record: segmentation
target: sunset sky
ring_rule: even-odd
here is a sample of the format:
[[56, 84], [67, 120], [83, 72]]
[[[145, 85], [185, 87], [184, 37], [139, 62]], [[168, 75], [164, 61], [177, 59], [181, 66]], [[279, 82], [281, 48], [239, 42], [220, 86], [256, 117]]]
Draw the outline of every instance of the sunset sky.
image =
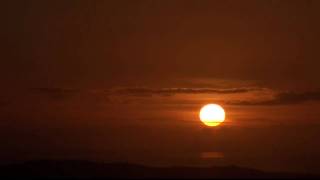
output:
[[[2, 85], [0, 91], [0, 164], [20, 161], [40, 159], [84, 159], [111, 162], [125, 162], [145, 164], [154, 166], [179, 165], [235, 165], [273, 171], [316, 172], [320, 171], [320, 16], [320, 1], [316, 0], [159, 0], [115, 0], [111, 1], [75, 0], [62, 1], [50, 0], [6, 0], [0, 4], [0, 18], [2, 26], [0, 30], [1, 50], [0, 81]], [[220, 104], [226, 111], [226, 121], [217, 127], [207, 127], [199, 119], [199, 109], [209, 103]]]

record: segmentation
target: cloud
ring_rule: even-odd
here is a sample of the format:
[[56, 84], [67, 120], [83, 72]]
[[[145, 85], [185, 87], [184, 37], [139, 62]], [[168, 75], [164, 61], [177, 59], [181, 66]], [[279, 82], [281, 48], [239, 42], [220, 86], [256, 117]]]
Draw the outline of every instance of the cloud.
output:
[[236, 105], [282, 105], [295, 104], [302, 103], [308, 101], [320, 101], [320, 91], [312, 91], [308, 92], [281, 92], [275, 95], [273, 99], [269, 100], [259, 101], [238, 101], [230, 102], [227, 104]]
[[243, 93], [252, 91], [256, 91], [263, 90], [263, 88], [250, 87], [232, 88], [222, 89], [224, 88], [172, 88], [146, 88], [142, 87], [132, 88], [128, 87], [130, 88], [120, 88], [113, 91], [113, 94], [126, 95], [146, 96], [155, 95], [160, 95], [169, 96], [177, 94], [224, 94]]
[[227, 94], [244, 93], [254, 91], [259, 91], [264, 90], [263, 88], [251, 87], [229, 88], [159, 88], [137, 87], [122, 87], [118, 88], [96, 89], [82, 89], [64, 88], [60, 88], [43, 87], [39, 88], [33, 88], [31, 89], [33, 93], [44, 95], [55, 100], [63, 100], [71, 97], [77, 94], [81, 94], [82, 99], [85, 97], [90, 98], [97, 99], [101, 98], [105, 99], [107, 103], [115, 102], [119, 101], [118, 97], [121, 98], [121, 96], [145, 97], [160, 96], [172, 96], [178, 94]]

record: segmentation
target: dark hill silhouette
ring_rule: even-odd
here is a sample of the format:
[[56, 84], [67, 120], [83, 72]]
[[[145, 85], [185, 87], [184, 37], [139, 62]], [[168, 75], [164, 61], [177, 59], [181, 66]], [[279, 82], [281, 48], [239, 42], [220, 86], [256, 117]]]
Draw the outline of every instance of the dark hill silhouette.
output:
[[303, 178], [315, 178], [320, 176], [304, 174], [284, 173], [271, 173], [247, 168], [243, 168], [235, 166], [215, 167], [150, 167], [125, 163], [107, 163], [84, 161], [69, 160], [65, 161], [32, 161], [19, 164], [14, 164], [2, 166], [0, 168], [0, 177], [55, 177], [92, 178], [98, 177], [101, 178]]

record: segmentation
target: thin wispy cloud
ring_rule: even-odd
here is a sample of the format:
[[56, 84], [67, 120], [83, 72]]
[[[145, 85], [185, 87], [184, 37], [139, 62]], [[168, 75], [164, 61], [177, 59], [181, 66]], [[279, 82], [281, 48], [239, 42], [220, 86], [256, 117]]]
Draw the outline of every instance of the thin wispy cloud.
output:
[[237, 105], [271, 105], [283, 105], [294, 104], [303, 103], [309, 101], [320, 101], [320, 91], [310, 91], [308, 92], [281, 92], [275, 95], [273, 99], [268, 100], [254, 101], [235, 101], [229, 102], [226, 104]]
[[167, 96], [179, 94], [229, 94], [244, 93], [254, 91], [258, 91], [263, 90], [263, 88], [251, 87], [230, 88], [148, 88], [140, 87], [134, 88], [128, 87], [130, 88], [121, 88], [110, 91], [112, 94], [127, 95], [163, 95]]
[[73, 94], [81, 92], [96, 93], [94, 94], [100, 93], [112, 95], [169, 95], [167, 96], [178, 94], [225, 94], [244, 93], [254, 91], [259, 91], [264, 90], [264, 88], [252, 87], [229, 88], [159, 88], [137, 87], [124, 87], [122, 88], [116, 88], [88, 90], [82, 90], [70, 88], [32, 88], [31, 91], [37, 93], [62, 95], [65, 94]]

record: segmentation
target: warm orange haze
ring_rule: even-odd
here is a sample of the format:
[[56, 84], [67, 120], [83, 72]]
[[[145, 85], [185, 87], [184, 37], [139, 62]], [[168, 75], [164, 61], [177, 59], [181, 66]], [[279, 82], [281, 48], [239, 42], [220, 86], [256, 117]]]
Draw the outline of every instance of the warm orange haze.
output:
[[[242, 177], [280, 172], [315, 174], [320, 174], [320, 0], [1, 0], [0, 5], [0, 86], [0, 180], [2, 172], [19, 173], [18, 169], [27, 173], [59, 175], [59, 170], [84, 176], [91, 170], [93, 175], [98, 174], [132, 177], [152, 175], [156, 178], [162, 175], [181, 177]], [[13, 170], [2, 169], [1, 165], [7, 166]], [[11, 164], [22, 164], [19, 168]]]
[[202, 107], [202, 109], [200, 111], [200, 119], [205, 125], [210, 126], [217, 126], [221, 124], [225, 119], [225, 113], [224, 109], [220, 106], [216, 104], [209, 104]]

